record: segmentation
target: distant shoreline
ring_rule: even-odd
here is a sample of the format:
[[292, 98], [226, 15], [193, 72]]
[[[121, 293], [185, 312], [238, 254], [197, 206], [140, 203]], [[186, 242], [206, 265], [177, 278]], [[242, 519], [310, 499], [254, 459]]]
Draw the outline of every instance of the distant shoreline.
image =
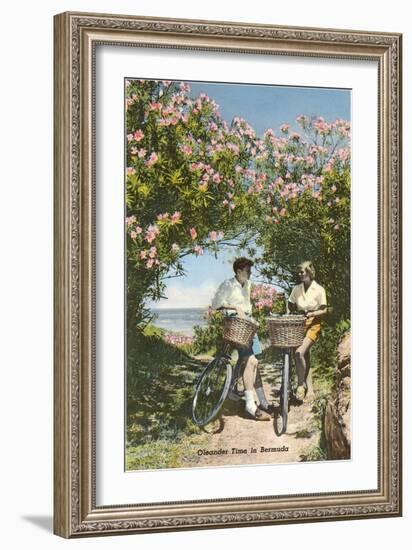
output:
[[191, 308], [151, 308], [151, 311], [155, 317], [152, 323], [156, 326], [172, 333], [194, 337], [194, 326], [203, 326], [207, 325], [206, 314], [208, 307], [203, 308], [193, 307]]

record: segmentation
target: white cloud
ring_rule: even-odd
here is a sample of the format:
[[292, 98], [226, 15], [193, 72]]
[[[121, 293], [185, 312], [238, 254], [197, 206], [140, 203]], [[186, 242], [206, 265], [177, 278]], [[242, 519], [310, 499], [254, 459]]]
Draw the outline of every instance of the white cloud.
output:
[[155, 303], [149, 305], [159, 309], [172, 308], [199, 308], [206, 307], [210, 304], [218, 285], [214, 280], [208, 280], [195, 287], [183, 286], [180, 284], [169, 284], [166, 291], [167, 299], [163, 299]]

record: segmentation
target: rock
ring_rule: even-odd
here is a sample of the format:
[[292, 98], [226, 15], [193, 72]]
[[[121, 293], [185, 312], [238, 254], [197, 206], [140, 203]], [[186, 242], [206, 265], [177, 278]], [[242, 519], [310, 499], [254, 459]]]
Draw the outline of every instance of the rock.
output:
[[338, 346], [338, 361], [337, 366], [338, 372], [344, 370], [348, 365], [350, 369], [351, 351], [351, 335], [349, 331], [347, 334], [345, 334]]
[[326, 445], [327, 458], [332, 460], [341, 459], [349, 459], [351, 451], [351, 435], [350, 431], [351, 417], [351, 338], [349, 332], [342, 339], [338, 347], [338, 358], [336, 370], [336, 381], [335, 386], [327, 402], [325, 411], [324, 424], [324, 433]]

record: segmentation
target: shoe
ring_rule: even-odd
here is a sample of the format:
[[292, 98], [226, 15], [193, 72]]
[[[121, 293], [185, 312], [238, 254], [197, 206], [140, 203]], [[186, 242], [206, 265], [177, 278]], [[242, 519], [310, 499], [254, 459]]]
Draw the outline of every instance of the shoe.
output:
[[295, 395], [297, 400], [303, 401], [305, 397], [306, 394], [305, 389], [303, 385], [301, 385], [297, 387], [296, 393]]
[[275, 407], [273, 404], [269, 404], [267, 407], [263, 407], [265, 406], [259, 404], [258, 407], [260, 410], [273, 417], [275, 413]]
[[245, 408], [245, 414], [246, 418], [251, 419], [258, 421], [268, 421], [271, 419], [268, 415], [263, 413], [259, 408], [256, 408], [256, 410], [254, 414], [252, 414], [248, 411]]

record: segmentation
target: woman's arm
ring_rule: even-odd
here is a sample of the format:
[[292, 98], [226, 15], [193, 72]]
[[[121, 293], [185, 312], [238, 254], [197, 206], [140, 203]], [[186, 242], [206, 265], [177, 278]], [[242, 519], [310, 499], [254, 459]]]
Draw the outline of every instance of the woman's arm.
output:
[[306, 317], [309, 318], [318, 318], [324, 316], [327, 312], [327, 307], [326, 305], [322, 305], [316, 310], [307, 312]]
[[293, 313], [297, 312], [297, 307], [295, 303], [288, 301], [288, 312], [293, 314]]

